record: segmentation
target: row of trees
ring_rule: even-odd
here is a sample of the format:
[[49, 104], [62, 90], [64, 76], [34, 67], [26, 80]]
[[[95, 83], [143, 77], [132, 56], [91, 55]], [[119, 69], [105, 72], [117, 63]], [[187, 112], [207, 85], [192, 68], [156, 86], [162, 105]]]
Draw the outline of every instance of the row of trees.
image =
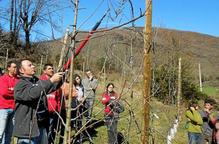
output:
[[[7, 43], [10, 43], [10, 47], [7, 47], [11, 49], [10, 53], [12, 56], [15, 52], [13, 51], [21, 52], [19, 51], [24, 51], [26, 55], [30, 55], [34, 53], [34, 48], [31, 46], [33, 38], [31, 36], [39, 34], [43, 35], [48, 37], [49, 34], [41, 34], [41, 30], [37, 29], [38, 28], [42, 28], [42, 25], [47, 25], [51, 26], [51, 30], [52, 36], [54, 39], [54, 35], [53, 30], [59, 30], [59, 23], [53, 21], [57, 19], [59, 15], [57, 11], [61, 9], [61, 7], [58, 3], [62, 2], [58, 0], [10, 0], [10, 2], [2, 1], [0, 3], [3, 3], [0, 5], [6, 5], [0, 9], [1, 13], [0, 19], [1, 19], [0, 27], [1, 25], [9, 29], [9, 33], [7, 32], [9, 39], [7, 39]], [[56, 17], [53, 16], [56, 15]], [[3, 29], [2, 27], [1, 30]]]
[[[195, 66], [191, 59], [187, 59], [186, 55], [182, 52], [182, 48], [187, 46], [180, 43], [181, 39], [178, 37], [173, 37], [170, 33], [169, 36], [165, 36], [165, 40], [170, 42], [168, 44], [164, 44], [161, 42], [162, 38], [159, 32], [159, 29], [154, 29], [153, 46], [152, 75], [152, 95], [157, 98], [161, 101], [167, 104], [175, 104], [177, 97], [178, 67], [178, 63], [179, 57], [182, 57], [182, 95], [184, 100], [197, 99], [203, 99], [207, 97], [205, 94], [200, 92], [197, 79], [198, 75], [195, 71], [197, 71], [197, 63]], [[114, 71], [126, 76], [129, 80], [131, 71], [134, 71], [140, 67], [142, 63], [141, 64], [142, 52], [141, 54], [143, 37], [141, 37], [143, 32], [142, 31], [138, 32], [137, 31], [133, 32], [129, 31], [126, 33], [121, 31], [112, 37], [106, 36], [108, 41], [111, 41], [111, 45], [105, 48], [105, 54], [98, 58], [93, 57], [92, 61], [95, 61], [94, 64], [101, 72], [104, 67], [108, 71]], [[94, 50], [97, 46], [94, 41], [89, 47]], [[132, 38], [131, 33], [136, 36], [137, 35], [139, 37]], [[134, 55], [132, 55], [131, 48], [134, 52]], [[130, 62], [131, 57], [134, 63]], [[134, 73], [134, 77], [139, 73]], [[103, 44], [105, 42], [101, 40]], [[132, 39], [132, 41], [129, 40]]]

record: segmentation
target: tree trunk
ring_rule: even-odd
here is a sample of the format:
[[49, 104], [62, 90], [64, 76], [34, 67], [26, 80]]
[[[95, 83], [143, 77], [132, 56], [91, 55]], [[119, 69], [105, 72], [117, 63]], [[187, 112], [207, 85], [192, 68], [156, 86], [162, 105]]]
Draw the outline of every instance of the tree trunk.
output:
[[17, 0], [13, 0], [14, 2], [14, 22], [13, 26], [14, 24], [13, 31], [13, 35], [14, 33], [13, 38], [13, 45], [16, 50], [17, 48], [18, 34], [18, 25], [17, 22], [18, 16], [17, 12], [18, 14], [17, 9]]
[[14, 0], [11, 0], [11, 4], [10, 13], [10, 40], [12, 44], [14, 36], [12, 29], [13, 31], [13, 24], [14, 10]]
[[30, 34], [29, 30], [25, 30], [25, 50], [27, 55], [29, 55], [31, 50], [30, 51], [31, 46], [30, 41]]

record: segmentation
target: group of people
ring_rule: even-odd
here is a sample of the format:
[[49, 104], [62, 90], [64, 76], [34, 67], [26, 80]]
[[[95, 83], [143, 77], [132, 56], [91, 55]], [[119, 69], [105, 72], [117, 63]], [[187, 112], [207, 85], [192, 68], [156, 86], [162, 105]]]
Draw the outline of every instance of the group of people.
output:
[[[75, 74], [73, 78], [73, 86], [71, 95], [69, 91], [69, 79], [66, 77], [64, 72], [60, 72], [54, 73], [54, 68], [52, 64], [44, 64], [43, 73], [39, 78], [35, 76], [35, 67], [31, 61], [27, 59], [24, 59], [17, 62], [13, 61], [8, 62], [7, 71], [4, 75], [0, 76], [0, 143], [10, 144], [12, 137], [15, 138], [15, 142], [19, 144], [53, 144], [56, 138], [57, 131], [61, 135], [59, 138], [59, 143], [63, 143], [63, 137], [65, 128], [66, 116], [66, 101], [70, 96], [72, 97], [71, 110], [72, 108], [71, 117], [71, 128], [76, 131], [80, 130], [83, 122], [88, 123], [91, 121], [93, 108], [95, 99], [95, 95], [98, 84], [98, 80], [94, 76], [91, 70], [86, 70], [86, 77], [82, 80], [79, 74]], [[117, 144], [117, 126], [119, 115], [124, 109], [119, 96], [113, 89], [115, 84], [109, 83], [106, 88], [106, 90], [103, 94], [102, 98], [102, 102], [104, 106], [104, 113], [108, 134], [108, 140], [109, 144]], [[83, 136], [82, 132], [73, 139], [72, 143], [82, 143]], [[86, 120], [82, 120], [84, 116]]]
[[214, 99], [209, 98], [204, 101], [204, 108], [201, 110], [199, 110], [199, 106], [198, 106], [197, 102], [192, 101], [189, 105], [189, 107], [185, 114], [187, 121], [185, 127], [187, 129], [188, 133], [188, 143], [191, 144], [219, 144], [219, 116], [218, 112], [214, 111], [214, 106], [216, 103]]

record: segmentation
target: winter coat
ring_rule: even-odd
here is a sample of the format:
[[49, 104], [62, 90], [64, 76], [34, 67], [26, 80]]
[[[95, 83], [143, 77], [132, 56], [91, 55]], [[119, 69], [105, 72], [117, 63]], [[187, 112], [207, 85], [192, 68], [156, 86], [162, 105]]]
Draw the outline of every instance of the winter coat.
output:
[[188, 132], [195, 133], [202, 133], [202, 128], [203, 122], [202, 118], [200, 114], [197, 110], [187, 110], [186, 113], [186, 117], [188, 120], [187, 124], [188, 122]]
[[203, 134], [207, 136], [210, 136], [211, 137], [213, 133], [214, 124], [213, 123], [211, 119], [212, 116], [210, 116], [212, 115], [203, 110], [201, 110], [200, 113], [203, 121], [203, 125], [202, 130], [203, 128]]
[[13, 77], [8, 74], [4, 74], [4, 75], [0, 77], [0, 109], [5, 109], [9, 108], [10, 109], [14, 109], [15, 105], [14, 98], [14, 88], [17, 82], [18, 82], [18, 78], [17, 77]]
[[124, 107], [122, 103], [120, 103], [122, 102], [118, 100], [118, 96], [117, 93], [115, 93], [114, 91], [110, 93], [108, 92], [104, 92], [102, 96], [102, 104], [106, 105], [105, 106], [104, 110], [105, 116], [105, 118], [110, 118], [117, 119], [119, 118], [119, 114], [124, 111]]
[[59, 88], [60, 84], [54, 84], [49, 80], [40, 80], [36, 77], [34, 76], [32, 77], [21, 77], [15, 88], [14, 93], [15, 102], [16, 106], [15, 111], [15, 123], [13, 131], [13, 135], [16, 137], [27, 138], [33, 138], [39, 136], [39, 127], [38, 120], [36, 115], [38, 110], [37, 107], [39, 102], [42, 101], [45, 107], [47, 107], [46, 94], [50, 93]]

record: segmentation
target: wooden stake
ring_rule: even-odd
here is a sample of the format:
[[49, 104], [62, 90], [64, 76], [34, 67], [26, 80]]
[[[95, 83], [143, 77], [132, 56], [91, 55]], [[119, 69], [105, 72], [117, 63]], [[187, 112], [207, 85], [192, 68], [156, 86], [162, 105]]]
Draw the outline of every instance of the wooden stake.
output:
[[63, 41], [63, 46], [61, 51], [60, 58], [58, 66], [58, 71], [60, 71], [62, 67], [63, 63], [64, 54], [65, 54], [66, 45], [69, 33], [69, 29], [67, 27]]
[[180, 104], [181, 90], [182, 89], [181, 84], [181, 58], [179, 58], [178, 73], [178, 84], [177, 99], [177, 106], [178, 118], [180, 118]]
[[142, 144], [149, 144], [149, 129], [150, 111], [150, 107], [149, 102], [150, 104], [150, 100], [151, 92], [150, 94], [151, 84], [151, 56], [152, 38], [152, 0], [146, 0], [146, 21], [145, 25], [144, 42], [144, 73], [143, 71], [144, 87], [143, 95], [144, 101], [144, 120], [143, 127], [142, 140]]
[[[72, 58], [70, 68], [70, 72], [69, 93], [68, 102], [66, 118], [66, 125], [64, 137], [64, 144], [70, 144], [71, 142], [71, 105], [72, 99], [73, 85], [73, 81], [74, 65], [74, 59], [75, 58], [71, 57]], [[75, 0], [74, 4], [75, 8], [74, 18], [73, 33], [72, 35], [74, 36], [72, 40], [72, 42], [71, 47], [73, 48], [71, 56], [72, 55], [74, 55], [75, 49], [75, 40], [76, 28], [77, 22], [78, 10], [78, 6], [79, 0]]]
[[201, 93], [203, 91], [202, 86], [202, 82], [201, 69], [201, 64], [199, 62], [199, 77], [200, 89]]

